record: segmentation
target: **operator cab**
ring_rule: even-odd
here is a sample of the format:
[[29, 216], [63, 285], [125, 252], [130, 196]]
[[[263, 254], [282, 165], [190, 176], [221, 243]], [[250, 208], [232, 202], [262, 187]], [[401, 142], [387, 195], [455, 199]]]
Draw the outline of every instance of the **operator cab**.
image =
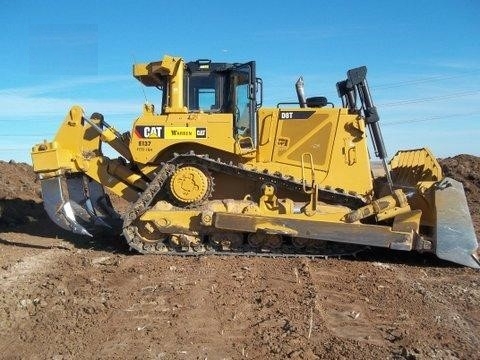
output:
[[[255, 62], [253, 61], [242, 64], [214, 63], [209, 60], [200, 60], [184, 63], [183, 59], [166, 55], [161, 61], [144, 64], [134, 64], [133, 74], [143, 85], [156, 88], [162, 91], [161, 114], [178, 113], [193, 113], [198, 112], [214, 114], [231, 114], [233, 118], [233, 132], [241, 148], [255, 148], [257, 143], [256, 111], [262, 104], [262, 82], [255, 74]], [[260, 95], [260, 99], [257, 99], [257, 91]]]
[[256, 100], [257, 85], [261, 84], [261, 80], [255, 77], [255, 62], [250, 62], [243, 64], [213, 63], [209, 60], [199, 60], [187, 63], [184, 75], [184, 103], [189, 112], [220, 113], [233, 114], [235, 136], [240, 137], [251, 138], [250, 146], [255, 147], [256, 141], [256, 110], [260, 105]]

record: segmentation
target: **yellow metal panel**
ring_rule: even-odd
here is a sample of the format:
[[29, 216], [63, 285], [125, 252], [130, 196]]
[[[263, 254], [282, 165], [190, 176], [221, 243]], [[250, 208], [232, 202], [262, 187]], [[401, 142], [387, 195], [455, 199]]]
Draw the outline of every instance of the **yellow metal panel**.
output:
[[[31, 155], [32, 159], [33, 167], [35, 172], [50, 172], [59, 170], [66, 167], [70, 167], [70, 160], [71, 156], [70, 154], [55, 148], [51, 148], [47, 150], [39, 150], [37, 145], [33, 150]], [[41, 144], [46, 146], [48, 144]]]
[[[326, 171], [328, 168], [328, 162], [331, 155], [332, 144], [334, 140], [336, 128], [335, 124], [338, 118], [338, 109], [310, 109], [304, 110], [296, 108], [297, 109], [285, 109], [279, 110], [279, 115], [292, 113], [292, 115], [282, 115], [285, 116], [292, 116], [292, 118], [286, 118], [278, 120], [277, 136], [273, 156], [273, 160], [286, 164], [300, 166], [300, 162], [302, 153], [309, 152], [314, 155], [315, 165], [315, 169]], [[307, 118], [295, 118], [296, 114], [309, 112], [313, 113]]]
[[169, 148], [173, 146], [189, 144], [187, 150], [193, 150], [198, 153], [201, 153], [200, 147], [208, 147], [233, 154], [235, 141], [233, 134], [233, 116], [230, 114], [211, 114], [207, 113], [189, 114], [178, 114], [158, 115], [150, 113], [145, 113], [135, 121], [132, 132], [132, 138], [130, 144], [130, 150], [135, 161], [144, 164], [155, 162], [156, 158]]
[[257, 158], [257, 162], [268, 162], [272, 161], [273, 148], [275, 144], [275, 136], [277, 128], [278, 118], [277, 113], [277, 109], [273, 109], [261, 108], [258, 112], [258, 117], [259, 140]]
[[364, 195], [372, 194], [372, 183], [364, 121], [354, 114], [348, 114], [347, 109], [333, 108], [290, 108], [288, 109], [260, 109], [259, 114], [259, 137], [260, 141], [257, 161], [262, 164], [251, 164], [258, 168], [267, 168], [271, 173], [276, 171], [301, 179], [301, 159], [303, 154], [312, 153], [316, 183], [322, 186], [329, 186]]
[[353, 114], [349, 114], [345, 113], [340, 113], [337, 125], [337, 130], [334, 141], [332, 145], [332, 155], [329, 163], [327, 175], [322, 182], [327, 185], [334, 186], [366, 196], [371, 195], [373, 188], [366, 133], [365, 132], [364, 120]]

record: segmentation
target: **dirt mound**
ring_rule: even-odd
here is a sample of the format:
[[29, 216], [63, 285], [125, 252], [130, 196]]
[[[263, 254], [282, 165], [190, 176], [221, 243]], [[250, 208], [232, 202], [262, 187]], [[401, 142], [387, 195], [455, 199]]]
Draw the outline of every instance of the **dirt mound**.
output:
[[35, 222], [46, 218], [41, 201], [41, 193], [40, 186], [32, 167], [25, 163], [21, 163], [0, 161], [0, 226], [16, 226], [31, 222]]
[[26, 200], [41, 201], [40, 190], [40, 185], [38, 181], [36, 181], [36, 176], [31, 165], [24, 163], [17, 163], [13, 161], [6, 162], [0, 160], [0, 199], [19, 199]]
[[480, 157], [470, 155], [463, 154], [447, 158], [440, 160], [444, 175], [455, 179], [463, 183], [465, 192], [476, 231], [478, 235], [480, 231]]

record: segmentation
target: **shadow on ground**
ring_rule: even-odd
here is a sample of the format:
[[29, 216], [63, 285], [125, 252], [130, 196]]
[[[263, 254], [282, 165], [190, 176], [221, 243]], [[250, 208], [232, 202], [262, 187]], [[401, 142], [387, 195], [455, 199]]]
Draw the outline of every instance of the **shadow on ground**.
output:
[[[52, 239], [57, 239], [68, 242], [76, 248], [85, 248], [104, 251], [127, 253], [128, 247], [120, 235], [104, 232], [96, 234], [93, 238], [72, 233], [61, 228], [52, 222], [46, 213], [41, 202], [36, 202], [31, 200], [13, 199], [2, 199], [0, 202], [0, 233], [12, 233], [25, 234], [37, 237]], [[20, 239], [16, 241], [7, 240], [0, 234], [0, 243], [7, 245], [35, 248], [48, 248], [52, 245], [39, 245], [38, 241], [29, 245], [28, 239]]]

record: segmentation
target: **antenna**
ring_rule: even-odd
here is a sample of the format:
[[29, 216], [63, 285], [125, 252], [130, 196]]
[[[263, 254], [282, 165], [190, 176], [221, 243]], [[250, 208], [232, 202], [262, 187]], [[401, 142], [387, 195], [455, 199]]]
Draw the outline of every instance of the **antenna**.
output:
[[[141, 89], [146, 104], [149, 104], [149, 102], [146, 95], [145, 90], [141, 83], [139, 83], [139, 85]], [[132, 55], [133, 63], [136, 64], [136, 60], [134, 55], [132, 52]]]

